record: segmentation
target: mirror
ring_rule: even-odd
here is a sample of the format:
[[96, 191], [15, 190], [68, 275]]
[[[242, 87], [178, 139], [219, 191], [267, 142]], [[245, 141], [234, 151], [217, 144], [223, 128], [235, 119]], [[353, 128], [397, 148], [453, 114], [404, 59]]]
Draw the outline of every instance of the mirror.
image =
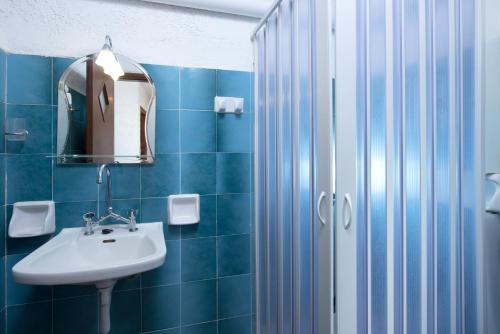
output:
[[116, 53], [116, 57], [123, 69], [124, 74], [115, 81], [95, 62], [98, 53], [77, 60], [71, 64], [63, 74], [59, 82], [58, 89], [57, 142], [57, 160], [59, 164], [74, 163], [153, 163], [155, 148], [155, 130], [156, 96], [154, 85], [149, 75], [141, 65]]

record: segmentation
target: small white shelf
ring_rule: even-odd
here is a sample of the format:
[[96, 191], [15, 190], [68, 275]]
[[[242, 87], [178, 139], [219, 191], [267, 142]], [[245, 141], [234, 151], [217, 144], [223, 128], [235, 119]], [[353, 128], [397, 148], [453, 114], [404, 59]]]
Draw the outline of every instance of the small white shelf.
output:
[[168, 208], [169, 216], [168, 223], [171, 225], [189, 225], [199, 223], [200, 219], [200, 203], [198, 194], [185, 194], [181, 195], [170, 195], [168, 198]]
[[8, 231], [9, 237], [14, 238], [33, 237], [53, 233], [55, 230], [55, 210], [53, 201], [32, 201], [30, 202], [18, 202], [14, 204], [12, 217], [10, 221]]

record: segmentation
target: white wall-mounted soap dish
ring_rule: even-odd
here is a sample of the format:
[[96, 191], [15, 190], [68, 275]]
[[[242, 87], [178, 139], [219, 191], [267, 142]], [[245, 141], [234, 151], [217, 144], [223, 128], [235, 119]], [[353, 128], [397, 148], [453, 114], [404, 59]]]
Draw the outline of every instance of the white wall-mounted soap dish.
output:
[[169, 216], [168, 223], [171, 225], [187, 225], [199, 223], [200, 219], [200, 203], [198, 194], [185, 194], [181, 195], [170, 195], [168, 198], [168, 208]]
[[53, 233], [55, 230], [55, 209], [53, 201], [33, 201], [29, 202], [18, 202], [13, 205], [13, 213], [9, 224], [8, 233], [11, 238], [33, 237]]

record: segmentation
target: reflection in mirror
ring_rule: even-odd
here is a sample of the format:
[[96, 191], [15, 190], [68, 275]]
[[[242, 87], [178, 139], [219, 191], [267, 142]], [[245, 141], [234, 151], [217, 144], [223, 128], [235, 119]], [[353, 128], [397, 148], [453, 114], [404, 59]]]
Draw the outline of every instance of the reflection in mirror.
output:
[[155, 88], [151, 79], [142, 66], [121, 55], [116, 56], [125, 73], [116, 80], [104, 72], [102, 67], [96, 64], [97, 53], [80, 59], [73, 63], [63, 74], [59, 83], [58, 92], [57, 149], [58, 163], [152, 163], [154, 158], [155, 128]]

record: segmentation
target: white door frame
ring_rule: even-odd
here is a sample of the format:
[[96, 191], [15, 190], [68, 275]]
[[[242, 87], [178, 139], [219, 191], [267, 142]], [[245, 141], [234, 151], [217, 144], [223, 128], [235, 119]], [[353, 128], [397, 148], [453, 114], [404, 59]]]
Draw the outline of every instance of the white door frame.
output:
[[333, 243], [333, 191], [332, 187], [333, 117], [332, 90], [332, 51], [331, 44], [332, 18], [331, 1], [319, 0], [314, 0], [314, 21], [313, 37], [315, 49], [314, 69], [315, 73], [314, 77], [315, 125], [314, 151], [315, 161], [315, 207], [316, 211], [315, 218], [317, 237], [317, 261], [315, 286], [317, 327], [316, 334], [332, 333], [333, 325]]
[[[336, 114], [336, 191], [337, 195], [336, 214], [337, 219], [336, 230], [336, 242], [335, 257], [337, 268], [342, 268], [336, 271], [336, 291], [337, 321], [336, 325], [337, 333], [347, 334], [357, 332], [356, 319], [357, 315], [356, 286], [357, 276], [356, 265], [357, 261], [356, 246], [356, 232], [357, 228], [356, 219], [356, 93], [356, 20], [356, 1], [336, 1], [335, 33], [336, 41], [335, 49], [342, 51], [335, 54], [336, 68], [336, 106], [335, 110]], [[343, 226], [350, 213], [351, 221], [347, 229]]]

